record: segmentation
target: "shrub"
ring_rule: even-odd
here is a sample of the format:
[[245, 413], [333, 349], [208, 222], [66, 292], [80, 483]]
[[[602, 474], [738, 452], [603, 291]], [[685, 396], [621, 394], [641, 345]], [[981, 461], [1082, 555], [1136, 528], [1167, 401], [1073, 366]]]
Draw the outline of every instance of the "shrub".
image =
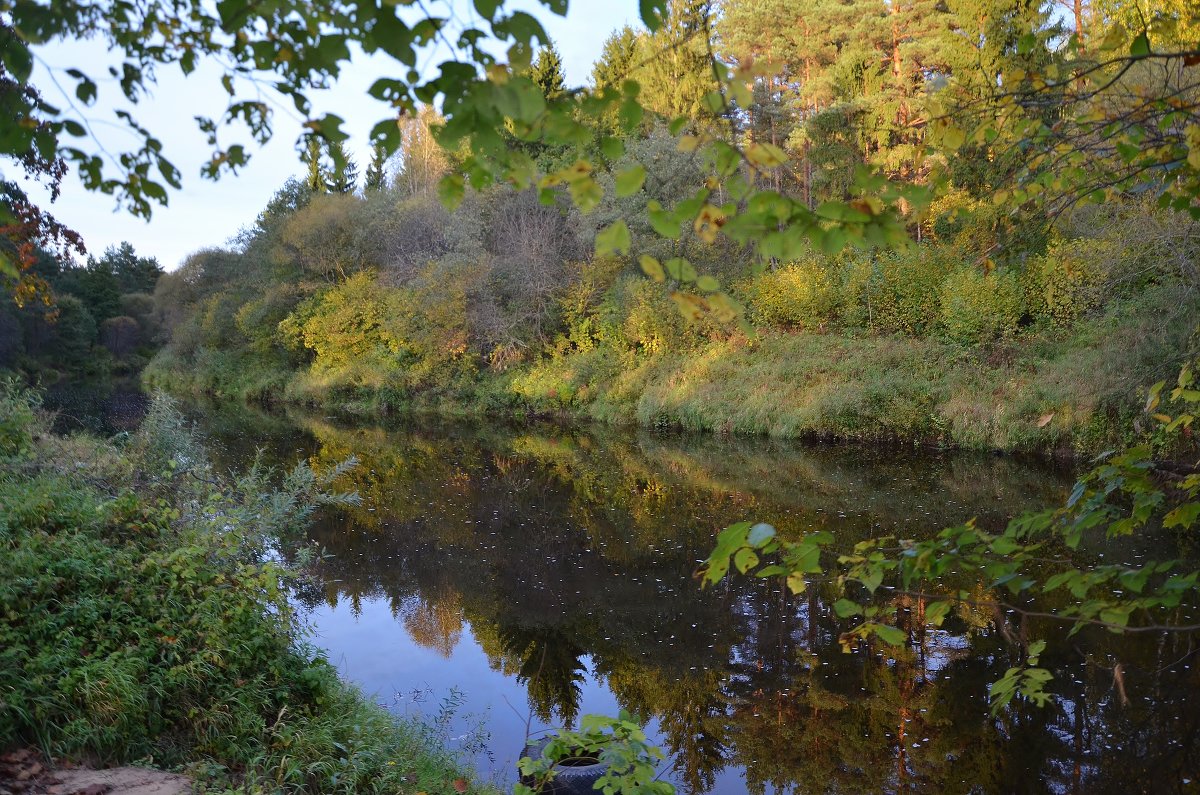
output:
[[1121, 255], [1119, 247], [1112, 241], [1078, 239], [1053, 243], [1045, 256], [1035, 259], [1026, 275], [1026, 290], [1031, 311], [1036, 315], [1046, 317], [1056, 324], [1066, 324], [1102, 306], [1108, 296], [1110, 284]]
[[940, 317], [945, 334], [951, 339], [959, 342], [976, 344], [1015, 334], [1024, 311], [1024, 305], [1021, 287], [1016, 277], [1008, 271], [992, 271], [985, 274], [975, 269], [960, 269], [946, 277], [940, 291], [941, 308]]
[[[0, 467], [0, 504], [11, 507], [0, 519], [0, 747], [37, 743], [49, 753], [119, 763], [152, 759], [157, 766], [187, 766], [201, 789], [285, 792], [345, 792], [448, 791], [457, 772], [454, 760], [419, 726], [399, 722], [338, 678], [332, 665], [301, 641], [302, 627], [290, 608], [285, 586], [294, 574], [275, 562], [278, 540], [300, 527], [312, 505], [348, 500], [324, 491], [349, 463], [318, 476], [303, 462], [281, 479], [257, 464], [239, 478], [227, 479], [202, 463], [206, 457], [171, 401], [158, 397], [144, 426], [124, 448], [94, 439], [90, 444], [124, 456], [131, 465], [124, 476], [104, 480], [89, 459], [56, 456], [56, 438], [39, 431], [27, 451], [36, 467]], [[35, 399], [12, 383], [0, 385], [0, 419], [28, 429], [36, 427]]]
[[838, 286], [830, 274], [826, 265], [818, 260], [813, 259], [787, 265], [777, 270], [765, 272], [749, 282], [745, 290], [750, 307], [756, 320], [763, 324], [782, 327], [812, 328], [833, 319], [840, 301]]
[[21, 458], [29, 454], [38, 425], [36, 410], [39, 404], [36, 396], [21, 386], [15, 378], [0, 379], [0, 460], [7, 459]]
[[919, 245], [896, 251], [861, 256], [851, 260], [843, 270], [843, 289], [847, 304], [846, 317], [850, 322], [876, 331], [913, 335], [923, 335], [933, 330], [940, 314], [940, 290], [942, 282], [954, 267], [953, 250], [939, 246]]
[[660, 285], [642, 278], [636, 277], [621, 280], [613, 288], [601, 311], [615, 321], [616, 338], [610, 341], [616, 347], [642, 354], [654, 355], [681, 348], [695, 338], [696, 332], [686, 321]]

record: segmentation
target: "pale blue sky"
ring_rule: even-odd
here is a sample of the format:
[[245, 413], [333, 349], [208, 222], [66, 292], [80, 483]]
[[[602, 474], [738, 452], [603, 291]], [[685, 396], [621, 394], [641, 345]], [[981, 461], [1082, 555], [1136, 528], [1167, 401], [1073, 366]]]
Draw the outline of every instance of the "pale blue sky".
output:
[[[58, 219], [83, 235], [90, 253], [98, 255], [107, 247], [128, 239], [140, 254], [157, 257], [163, 266], [172, 270], [191, 252], [207, 246], [220, 245], [251, 222], [284, 180], [303, 171], [294, 147], [301, 128], [295, 113], [276, 112], [274, 139], [262, 149], [253, 148], [250, 166], [215, 183], [200, 177], [198, 171], [210, 152], [192, 117], [199, 115], [218, 117], [228, 100], [219, 82], [220, 70], [210, 63], [186, 78], [175, 68], [162, 68], [153, 94], [131, 109], [136, 119], [162, 139], [167, 157], [183, 172], [183, 190], [171, 192], [169, 207], [156, 207], [150, 223], [115, 210], [112, 198], [83, 190], [73, 172], [67, 176], [60, 199], [49, 208]], [[564, 19], [527, 0], [510, 4], [534, 12], [562, 52], [568, 83], [584, 85], [609, 33], [622, 25], [639, 23], [636, 0], [573, 0]], [[401, 73], [398, 63], [386, 58], [365, 58], [359, 55], [332, 90], [313, 97], [318, 111], [335, 113], [345, 118], [350, 148], [362, 168], [368, 158], [367, 133], [373, 125], [388, 114], [385, 107], [366, 95], [366, 89], [377, 77]], [[33, 80], [51, 105], [67, 104], [57, 84], [70, 93], [75, 83], [61, 71], [75, 66], [94, 76], [103, 75], [108, 64], [116, 61], [97, 41], [40, 47]], [[86, 113], [105, 145], [120, 146], [120, 132], [107, 123], [120, 92], [114, 81], [100, 81], [100, 101]], [[29, 193], [45, 206], [49, 196], [35, 188]], [[9, 178], [18, 175], [11, 166], [4, 170]]]

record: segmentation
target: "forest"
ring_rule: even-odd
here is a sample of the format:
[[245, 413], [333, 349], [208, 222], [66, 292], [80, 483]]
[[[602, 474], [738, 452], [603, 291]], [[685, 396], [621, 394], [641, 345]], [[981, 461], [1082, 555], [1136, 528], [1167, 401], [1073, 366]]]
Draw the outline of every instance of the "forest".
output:
[[[667, 24], [654, 33], [627, 27], [611, 33], [586, 87], [568, 87], [554, 46], [538, 51], [528, 74], [548, 101], [637, 80], [646, 114], [631, 130], [606, 117], [585, 120], [586, 143], [553, 145], [504, 134], [545, 174], [565, 167], [583, 150], [606, 191], [585, 214], [565, 190], [484, 186], [450, 210], [437, 192], [442, 178], [462, 170], [466, 152], [438, 146], [439, 116], [429, 108], [404, 123], [398, 156], [377, 149], [362, 178], [340, 145], [308, 147], [306, 175], [289, 181], [235, 241], [195, 253], [156, 287], [154, 313], [164, 347], [147, 371], [146, 383], [185, 392], [335, 406], [368, 413], [418, 408], [446, 413], [570, 415], [623, 423], [836, 439], [873, 438], [969, 447], [1075, 453], [1097, 450], [1128, 433], [1138, 388], [1165, 376], [1182, 361], [1196, 318], [1196, 221], [1141, 189], [1025, 202], [997, 201], [1027, 164], [1018, 145], [968, 145], [948, 156], [928, 153], [934, 134], [928, 119], [943, 108], [976, 115], [988, 97], [979, 75], [1055, 66], [1092, 42], [1097, 47], [1121, 17], [1097, 4], [1076, 21], [1038, 3], [980, 2], [886, 5], [838, 1], [800, 10], [786, 3], [673, 3]], [[810, 244], [793, 257], [769, 256], [696, 223], [678, 223], [654, 209], [686, 206], [713, 175], [692, 141], [706, 135], [778, 147], [788, 161], [758, 181], [812, 209], [854, 197], [856, 171], [870, 165], [898, 182], [935, 187], [934, 198], [905, 215], [902, 246], [842, 248]], [[681, 263], [697, 284], [723, 284], [732, 310], [690, 318], [676, 306], [680, 293], [644, 277], [641, 257]], [[755, 82], [748, 103], [709, 111], [709, 50], [727, 62], [771, 62], [772, 74]], [[629, 254], [597, 253], [596, 236], [620, 219], [628, 225]], [[1126, 93], [1172, 80], [1155, 63], [1128, 75]], [[1080, 110], [1048, 91], [1037, 111], [1047, 117]], [[679, 140], [668, 127], [686, 118], [688, 135]]]

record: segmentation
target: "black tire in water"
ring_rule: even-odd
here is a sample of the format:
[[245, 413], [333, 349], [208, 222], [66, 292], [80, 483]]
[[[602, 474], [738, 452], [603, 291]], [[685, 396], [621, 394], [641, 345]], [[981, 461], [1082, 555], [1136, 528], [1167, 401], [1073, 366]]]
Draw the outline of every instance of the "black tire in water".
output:
[[[608, 765], [593, 756], [567, 757], [555, 767], [555, 777], [538, 791], [546, 795], [593, 795], [597, 792], [594, 788], [594, 783], [608, 770]], [[552, 738], [547, 737], [527, 742], [521, 756], [540, 759], [546, 746]], [[532, 781], [522, 778], [523, 784], [532, 785]]]

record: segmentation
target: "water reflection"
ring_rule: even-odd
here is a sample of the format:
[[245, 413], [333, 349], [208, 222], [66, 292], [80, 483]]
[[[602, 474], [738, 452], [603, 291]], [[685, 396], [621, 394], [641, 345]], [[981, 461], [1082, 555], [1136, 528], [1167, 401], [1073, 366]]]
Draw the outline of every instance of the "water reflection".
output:
[[1044, 628], [964, 605], [937, 631], [925, 627], [921, 600], [898, 602], [898, 624], [912, 640], [902, 653], [866, 646], [844, 654], [837, 640], [846, 627], [831, 611], [832, 591], [819, 583], [797, 598], [774, 582], [735, 578], [702, 592], [692, 575], [721, 526], [747, 518], [770, 518], [784, 534], [824, 527], [846, 542], [890, 532], [917, 538], [970, 516], [997, 527], [1014, 513], [1060, 500], [1069, 474], [1009, 458], [917, 454], [895, 450], [817, 449], [766, 441], [676, 437], [632, 432], [572, 432], [548, 428], [356, 428], [318, 417], [254, 418], [204, 415], [232, 460], [247, 454], [248, 440], [267, 445], [280, 462], [304, 455], [317, 467], [329, 467], [353, 453], [363, 462], [342, 484], [362, 494], [363, 506], [320, 518], [311, 537], [331, 554], [319, 566], [320, 584], [303, 595], [336, 659], [371, 690], [409, 686], [389, 679], [410, 660], [424, 660], [406, 673], [462, 688], [477, 714], [486, 710], [501, 770], [520, 743], [505, 698], [519, 691], [536, 723], [571, 725], [583, 711], [623, 707], [652, 719], [656, 738], [672, 756], [668, 777], [684, 792], [1194, 792], [1200, 712], [1188, 638], [1084, 633], [1049, 647], [1042, 662], [1055, 671], [1055, 701], [1043, 710], [1020, 704], [996, 720], [987, 711], [987, 685], [1017, 661], [1017, 635], [1039, 636]]

